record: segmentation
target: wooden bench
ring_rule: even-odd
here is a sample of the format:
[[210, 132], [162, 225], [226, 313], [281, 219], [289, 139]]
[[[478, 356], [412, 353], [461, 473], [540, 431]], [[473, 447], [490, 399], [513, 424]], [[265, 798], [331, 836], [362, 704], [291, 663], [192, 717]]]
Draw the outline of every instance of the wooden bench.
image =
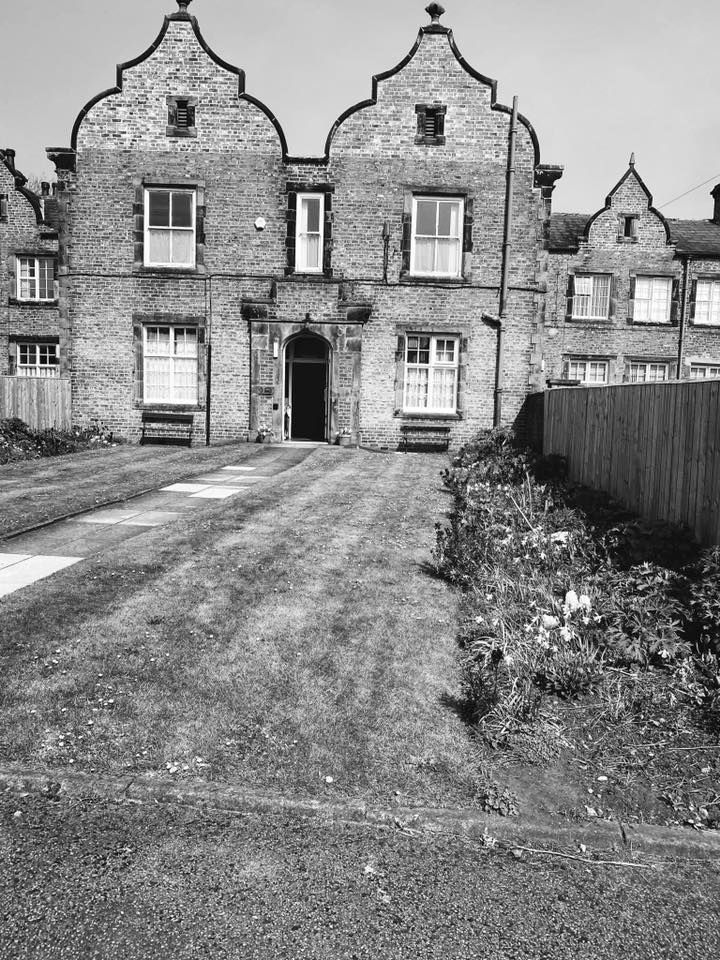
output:
[[191, 445], [193, 422], [193, 414], [155, 412], [143, 411], [142, 416], [142, 432], [139, 444], [162, 444]]
[[411, 450], [419, 452], [445, 452], [449, 449], [450, 437], [450, 427], [437, 424], [407, 423], [400, 426], [401, 439], [399, 448], [404, 452]]

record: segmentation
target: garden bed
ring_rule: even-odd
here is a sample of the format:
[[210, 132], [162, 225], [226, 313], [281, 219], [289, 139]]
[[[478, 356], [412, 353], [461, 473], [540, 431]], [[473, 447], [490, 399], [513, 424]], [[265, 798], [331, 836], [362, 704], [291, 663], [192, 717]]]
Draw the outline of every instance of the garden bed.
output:
[[720, 827], [720, 685], [717, 674], [720, 649], [720, 549], [702, 551], [685, 532], [640, 520], [607, 498], [564, 482], [562, 461], [549, 462], [517, 447], [507, 433], [494, 432], [463, 449], [444, 478], [455, 500], [448, 524], [439, 528], [435, 559], [438, 572], [462, 589], [463, 599], [458, 645], [464, 693], [454, 708], [463, 716], [485, 759], [488, 808], [512, 813], [529, 805], [572, 816], [689, 824], [699, 829]]

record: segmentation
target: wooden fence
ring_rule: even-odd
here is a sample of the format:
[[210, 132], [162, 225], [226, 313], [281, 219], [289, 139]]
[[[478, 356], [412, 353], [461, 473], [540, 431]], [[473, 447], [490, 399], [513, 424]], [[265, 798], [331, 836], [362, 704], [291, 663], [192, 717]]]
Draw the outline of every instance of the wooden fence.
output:
[[0, 380], [0, 418], [18, 417], [34, 429], [44, 429], [52, 427], [62, 429], [69, 429], [71, 425], [71, 385], [69, 379], [2, 376]]
[[603, 490], [643, 516], [686, 525], [703, 544], [720, 543], [720, 380], [704, 380], [553, 389], [545, 392], [543, 450], [547, 454], [559, 454], [567, 458], [570, 477], [592, 488]]

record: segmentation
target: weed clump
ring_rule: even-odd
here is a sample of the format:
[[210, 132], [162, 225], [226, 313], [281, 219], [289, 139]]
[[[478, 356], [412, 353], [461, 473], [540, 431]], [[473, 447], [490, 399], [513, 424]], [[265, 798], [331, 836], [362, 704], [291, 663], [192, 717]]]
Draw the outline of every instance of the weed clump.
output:
[[491, 430], [463, 448], [442, 477], [454, 500], [448, 524], [438, 525], [434, 559], [437, 572], [464, 591], [463, 620], [458, 639], [465, 712], [490, 744], [504, 744], [532, 724], [551, 721], [553, 702], [580, 700], [608, 682], [610, 670], [644, 671], [690, 665], [693, 695], [708, 717], [720, 717], [720, 547], [703, 553], [685, 532], [636, 518], [607, 497], [569, 485], [561, 458], [545, 458], [517, 445], [510, 430]]

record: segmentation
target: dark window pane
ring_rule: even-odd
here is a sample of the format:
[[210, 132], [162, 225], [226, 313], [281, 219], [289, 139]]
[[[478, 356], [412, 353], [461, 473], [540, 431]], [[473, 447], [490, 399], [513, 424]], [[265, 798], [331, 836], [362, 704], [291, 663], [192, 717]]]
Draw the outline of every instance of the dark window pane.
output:
[[438, 235], [446, 237], [449, 236], [454, 236], [456, 232], [454, 228], [453, 219], [453, 215], [455, 211], [455, 205], [447, 203], [439, 203], [438, 230]]
[[172, 226], [177, 227], [192, 227], [192, 205], [193, 195], [189, 193], [173, 193], [172, 198]]
[[310, 198], [303, 201], [306, 205], [307, 215], [307, 231], [315, 233], [319, 232], [320, 222], [320, 202], [319, 198]]
[[435, 235], [436, 223], [437, 203], [434, 201], [421, 201], [417, 202], [416, 234], [433, 236]]
[[170, 193], [168, 191], [149, 191], [149, 226], [169, 226]]

